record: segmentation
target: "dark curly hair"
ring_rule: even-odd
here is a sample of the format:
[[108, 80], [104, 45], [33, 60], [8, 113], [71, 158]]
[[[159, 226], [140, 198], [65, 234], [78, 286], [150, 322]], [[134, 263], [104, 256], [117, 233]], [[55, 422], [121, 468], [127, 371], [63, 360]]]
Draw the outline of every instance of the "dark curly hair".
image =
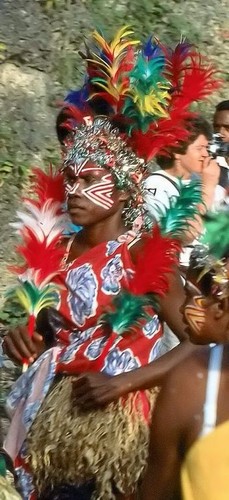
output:
[[158, 155], [156, 159], [157, 164], [159, 165], [161, 169], [166, 170], [172, 168], [174, 164], [175, 158], [175, 154], [177, 153], [181, 154], [185, 154], [189, 145], [193, 143], [200, 135], [204, 135], [209, 141], [212, 136], [212, 128], [209, 122], [205, 118], [201, 116], [197, 116], [197, 117], [190, 119], [186, 121], [186, 127], [190, 134], [188, 140], [185, 142], [180, 143], [180, 145], [176, 147], [172, 147], [167, 149], [168, 154], [166, 156], [162, 156]]

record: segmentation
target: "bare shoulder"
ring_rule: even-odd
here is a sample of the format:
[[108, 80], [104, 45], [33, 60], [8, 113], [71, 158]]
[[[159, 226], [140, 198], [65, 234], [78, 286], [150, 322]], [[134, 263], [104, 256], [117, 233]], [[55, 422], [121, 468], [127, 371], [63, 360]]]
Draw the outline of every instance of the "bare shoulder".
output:
[[209, 346], [196, 346], [191, 354], [182, 361], [174, 368], [170, 371], [165, 379], [158, 398], [156, 408], [156, 412], [158, 412], [158, 418], [160, 418], [160, 413], [167, 421], [167, 425], [183, 428], [190, 425], [190, 420], [194, 414], [199, 414], [202, 410], [202, 405], [205, 393], [207, 372], [209, 353]]
[[[163, 384], [156, 402], [151, 422], [148, 467], [142, 486], [143, 496], [145, 500], [151, 499], [156, 500], [180, 498], [180, 468], [185, 453], [195, 440], [200, 430], [202, 423], [203, 388], [208, 354], [208, 347], [194, 347], [192, 353], [186, 356], [185, 361], [180, 361], [178, 365], [170, 371]], [[202, 387], [198, 387], [200, 381]]]
[[174, 393], [173, 389], [176, 387], [178, 389], [191, 388], [194, 386], [196, 387], [197, 380], [203, 380], [207, 372], [209, 353], [209, 346], [194, 346], [193, 351], [183, 360], [179, 362], [177, 366], [170, 371], [165, 379], [163, 386], [163, 391], [172, 391]]

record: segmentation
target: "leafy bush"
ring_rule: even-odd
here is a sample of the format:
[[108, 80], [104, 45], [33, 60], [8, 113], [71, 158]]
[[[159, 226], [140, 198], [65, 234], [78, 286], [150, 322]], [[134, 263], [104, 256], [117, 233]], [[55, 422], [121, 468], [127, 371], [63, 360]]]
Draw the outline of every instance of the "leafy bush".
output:
[[23, 308], [16, 299], [12, 298], [8, 298], [3, 305], [2, 309], [0, 311], [0, 322], [3, 326], [7, 327], [12, 326], [16, 326], [20, 324], [25, 323], [27, 318], [27, 314]]

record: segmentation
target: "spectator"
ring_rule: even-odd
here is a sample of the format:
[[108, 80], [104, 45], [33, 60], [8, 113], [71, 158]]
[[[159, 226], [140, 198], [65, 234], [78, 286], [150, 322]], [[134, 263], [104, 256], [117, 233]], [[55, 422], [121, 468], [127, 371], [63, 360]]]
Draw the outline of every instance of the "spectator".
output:
[[188, 183], [193, 176], [201, 175], [203, 186], [204, 201], [207, 209], [218, 206], [223, 197], [223, 190], [217, 184], [220, 172], [216, 162], [208, 156], [208, 144], [211, 138], [211, 128], [208, 122], [200, 116], [187, 122], [187, 127], [192, 131], [188, 141], [177, 148], [173, 147], [168, 150], [168, 156], [156, 156], [157, 163], [161, 168], [148, 177], [145, 184], [146, 190], [146, 194], [145, 198], [149, 212], [154, 216], [157, 212], [157, 207], [161, 205], [168, 205], [168, 200], [173, 196], [177, 196], [178, 179], [181, 178], [183, 183]]
[[[214, 132], [221, 135], [222, 141], [228, 145], [228, 151], [229, 149], [229, 99], [221, 102], [216, 106], [214, 115], [213, 120]], [[217, 162], [220, 167], [220, 175], [219, 184], [228, 190], [229, 186], [229, 173], [228, 154], [225, 156], [227, 157], [219, 155], [217, 158]]]

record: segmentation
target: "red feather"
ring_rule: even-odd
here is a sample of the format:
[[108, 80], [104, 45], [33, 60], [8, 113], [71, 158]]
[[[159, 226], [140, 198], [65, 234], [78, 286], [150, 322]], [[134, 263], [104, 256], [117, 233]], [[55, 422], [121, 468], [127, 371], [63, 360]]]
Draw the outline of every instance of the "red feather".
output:
[[136, 153], [140, 157], [144, 158], [145, 160], [149, 161], [158, 154], [162, 155], [166, 153], [166, 148], [177, 146], [179, 142], [188, 140], [189, 132], [186, 128], [185, 124], [185, 120], [195, 115], [187, 110], [175, 109], [170, 114], [169, 119], [161, 119], [155, 124], [153, 122], [148, 131], [144, 134], [139, 130], [133, 132], [131, 137], [128, 139], [128, 143]]
[[44, 281], [51, 281], [54, 276], [60, 271], [60, 263], [63, 258], [65, 251], [65, 247], [59, 244], [60, 240], [60, 234], [48, 244], [46, 238], [41, 242], [31, 230], [26, 227], [23, 232], [23, 245], [20, 245], [16, 248], [16, 252], [23, 257], [26, 263], [20, 266], [11, 266], [10, 270], [20, 275], [25, 273], [28, 269], [32, 269], [34, 282], [38, 286]]
[[182, 93], [175, 100], [176, 106], [183, 107], [188, 107], [192, 102], [202, 100], [209, 96], [215, 90], [219, 88], [222, 83], [221, 80], [216, 78], [216, 71], [208, 62], [205, 58], [201, 58], [200, 54], [196, 54], [196, 56], [191, 58], [191, 62], [190, 66], [185, 70], [184, 75], [182, 87]]
[[159, 43], [159, 44], [163, 51], [165, 55], [166, 61], [165, 75], [171, 83], [173, 89], [179, 90], [181, 82], [181, 79], [186, 68], [188, 59], [195, 53], [194, 46], [186, 42], [181, 42], [177, 44], [174, 50], [164, 45]]
[[166, 148], [175, 147], [180, 143], [187, 140], [191, 132], [187, 130], [185, 121], [195, 116], [195, 113], [189, 110], [192, 103], [206, 98], [215, 90], [220, 87], [222, 81], [216, 77], [216, 71], [206, 58], [202, 57], [189, 46], [185, 52], [183, 44], [179, 44], [173, 52], [167, 50], [168, 64], [167, 71], [169, 74], [168, 78], [172, 79], [175, 88], [172, 94], [168, 111], [169, 117], [161, 119], [156, 122], [152, 122], [147, 132], [143, 134], [141, 130], [131, 132], [132, 136], [128, 139], [128, 143], [138, 155], [148, 161], [158, 154], [166, 154]]
[[171, 273], [174, 272], [175, 265], [177, 265], [179, 261], [179, 254], [181, 247], [181, 243], [178, 241], [161, 235], [160, 230], [158, 226], [154, 226], [153, 231], [151, 236], [145, 236], [145, 244], [136, 264], [136, 272], [131, 283], [131, 287], [130, 292], [138, 295], [150, 293], [155, 293], [161, 296], [165, 294], [168, 290], [169, 285], [168, 282], [167, 273]]
[[34, 177], [31, 188], [31, 193], [35, 194], [37, 198], [36, 200], [29, 198], [29, 201], [38, 207], [42, 207], [46, 201], [52, 199], [53, 202], [59, 202], [61, 206], [65, 200], [65, 194], [64, 181], [63, 174], [59, 172], [54, 173], [52, 166], [50, 165], [49, 173], [45, 173], [44, 171], [39, 168], [35, 168], [31, 171]]
[[83, 122], [83, 119], [85, 115], [85, 113], [73, 104], [67, 104], [65, 101], [63, 104], [62, 112], [66, 118], [66, 122], [69, 119], [75, 120], [76, 122], [81, 123]]

